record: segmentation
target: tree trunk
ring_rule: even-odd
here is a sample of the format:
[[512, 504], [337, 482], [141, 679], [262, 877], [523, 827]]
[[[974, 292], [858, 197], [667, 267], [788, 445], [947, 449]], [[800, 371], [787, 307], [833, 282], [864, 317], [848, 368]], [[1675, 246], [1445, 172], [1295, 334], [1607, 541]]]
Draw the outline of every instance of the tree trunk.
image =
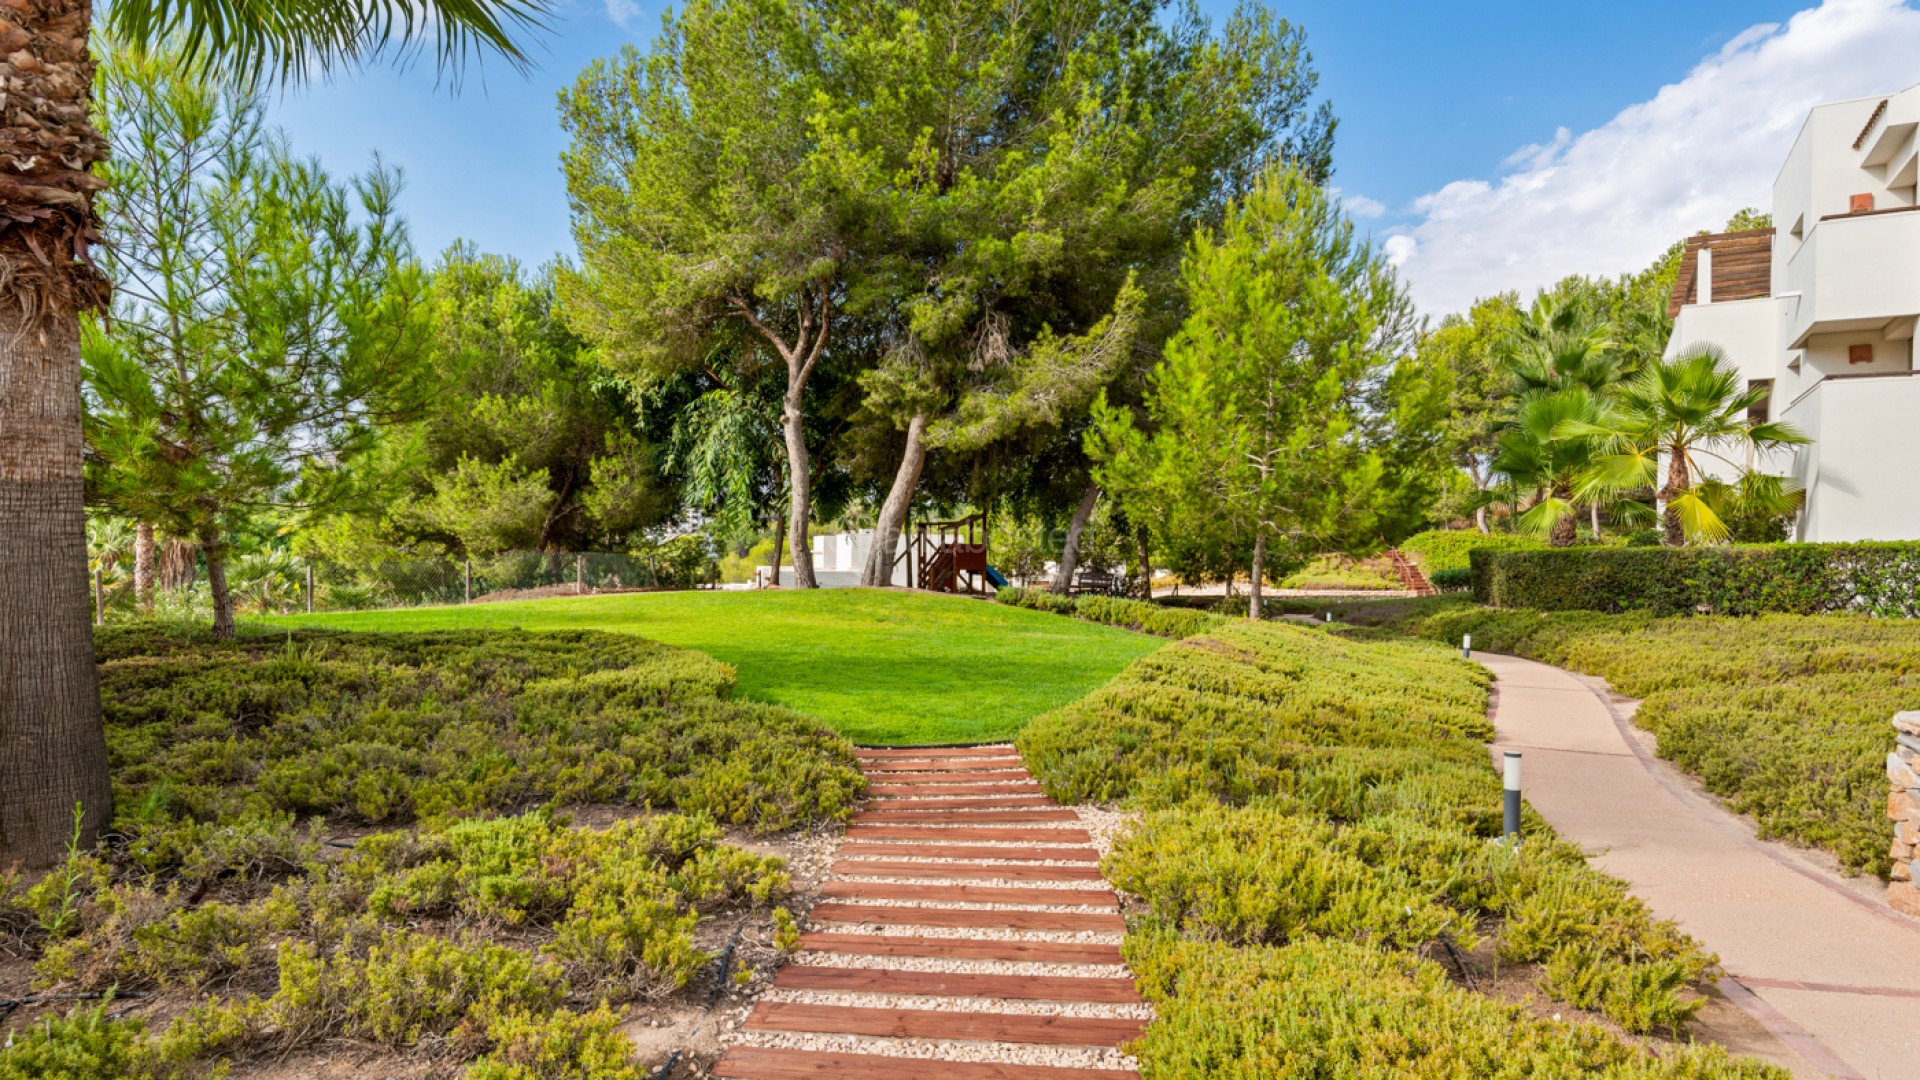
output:
[[1667, 482], [1659, 494], [1663, 504], [1664, 544], [1675, 547], [1684, 546], [1686, 538], [1680, 514], [1673, 504], [1673, 500], [1686, 492], [1690, 481], [1685, 457], [1670, 452]]
[[198, 549], [192, 542], [170, 538], [161, 550], [158, 585], [161, 590], [176, 591], [192, 588], [197, 572]]
[[794, 565], [794, 587], [806, 589], [817, 588], [812, 562], [808, 530], [810, 514], [810, 459], [804, 438], [802, 403], [799, 386], [791, 386], [784, 403], [783, 423], [789, 471], [790, 502], [788, 517], [789, 541]]
[[217, 640], [231, 640], [235, 634], [232, 600], [226, 580], [226, 566], [228, 546], [223, 539], [203, 537], [202, 541], [206, 562], [214, 614], [212, 627], [213, 637]]
[[1491, 534], [1488, 518], [1487, 508], [1484, 504], [1475, 508], [1474, 519], [1478, 530], [1483, 534]]
[[1263, 595], [1264, 559], [1265, 540], [1263, 535], [1257, 535], [1253, 551], [1250, 580], [1249, 619], [1259, 621], [1262, 617]]
[[1549, 534], [1549, 547], [1563, 548], [1572, 546], [1577, 539], [1577, 531], [1578, 517], [1574, 512], [1564, 514], [1554, 523]]
[[1093, 513], [1101, 490], [1097, 483], [1090, 482], [1071, 520], [1059, 563], [1059, 568], [1051, 592], [1065, 596], [1070, 593], [1079, 558], [1079, 547], [1084, 530]]
[[[1478, 456], [1474, 454], [1469, 474], [1474, 484], [1477, 498], [1481, 496], [1486, 486], [1486, 478]], [[1483, 503], [1475, 507], [1474, 518], [1478, 530], [1484, 535], [1491, 533], [1487, 506]]]
[[56, 863], [73, 836], [75, 806], [82, 808], [79, 843], [90, 847], [111, 816], [111, 796], [93, 646], [82, 486], [82, 455], [78, 318], [71, 306], [31, 321], [22, 313], [23, 297], [0, 297], [0, 868], [17, 861], [36, 868]]
[[134, 589], [137, 606], [142, 612], [151, 614], [154, 606], [154, 591], [156, 544], [153, 525], [139, 522], [136, 527], [136, 534], [134, 554]]
[[1153, 575], [1150, 557], [1150, 533], [1145, 527], [1137, 530], [1137, 537], [1143, 586], [1142, 598], [1151, 601], [1153, 597]]
[[927, 416], [915, 415], [909, 420], [903, 457], [888, 494], [881, 508], [867, 562], [861, 577], [862, 587], [890, 586], [899, 538], [925, 462], [924, 436], [927, 423]]
[[1591, 533], [1592, 537], [1596, 543], [1600, 541], [1601, 535], [1600, 508], [1598, 502], [1590, 503], [1589, 509]]
[[781, 583], [781, 568], [785, 542], [786, 516], [783, 512], [776, 517], [775, 530], [775, 539], [776, 545], [773, 552], [770, 570], [770, 583], [777, 588]]

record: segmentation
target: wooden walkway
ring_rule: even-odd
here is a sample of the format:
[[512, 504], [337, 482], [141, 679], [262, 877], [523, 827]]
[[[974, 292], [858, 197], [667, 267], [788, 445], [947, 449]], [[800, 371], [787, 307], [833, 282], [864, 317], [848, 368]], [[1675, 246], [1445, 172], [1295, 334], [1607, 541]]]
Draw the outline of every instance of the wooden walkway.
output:
[[1138, 1080], [1131, 1060], [1118, 1049], [1139, 1035], [1151, 1015], [1123, 965], [1118, 945], [1124, 928], [1117, 897], [1101, 878], [1091, 838], [1073, 811], [1047, 800], [1009, 745], [976, 748], [860, 751], [871, 799], [853, 818], [794, 961], [777, 973], [773, 988], [752, 1010], [712, 1075], [737, 1080], [913, 1078], [917, 1080]]

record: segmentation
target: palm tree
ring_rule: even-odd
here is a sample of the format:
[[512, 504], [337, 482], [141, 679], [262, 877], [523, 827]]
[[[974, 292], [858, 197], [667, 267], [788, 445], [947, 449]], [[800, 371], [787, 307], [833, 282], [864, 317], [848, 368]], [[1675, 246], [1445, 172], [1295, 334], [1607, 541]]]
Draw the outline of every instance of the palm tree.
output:
[[[1597, 452], [1580, 483], [1581, 492], [1598, 494], [1658, 486], [1666, 544], [1724, 540], [1729, 533], [1721, 514], [1736, 510], [1786, 514], [1798, 509], [1802, 493], [1790, 479], [1763, 475], [1751, 466], [1755, 455], [1810, 441], [1792, 425], [1782, 422], [1753, 422], [1749, 412], [1767, 398], [1768, 387], [1747, 387], [1740, 373], [1716, 347], [1700, 345], [1677, 357], [1651, 362], [1621, 388], [1611, 411], [1597, 423], [1569, 419], [1555, 434], [1593, 439]], [[1715, 459], [1737, 475], [1733, 482], [1705, 477], [1700, 458]], [[1666, 464], [1664, 485], [1658, 480], [1662, 461]]]
[[1577, 534], [1576, 488], [1593, 463], [1594, 440], [1561, 433], [1569, 425], [1597, 425], [1605, 419], [1605, 407], [1600, 398], [1581, 385], [1564, 389], [1533, 393], [1521, 399], [1512, 415], [1496, 437], [1490, 469], [1503, 480], [1498, 487], [1516, 502], [1529, 501], [1531, 506], [1516, 520], [1521, 529], [1546, 534], [1552, 547], [1572, 546]]
[[[89, 844], [109, 818], [111, 797], [89, 618], [86, 533], [83, 509], [79, 312], [103, 308], [108, 286], [87, 255], [97, 231], [93, 199], [103, 182], [91, 171], [105, 156], [106, 142], [88, 116], [94, 64], [88, 48], [94, 22], [91, 0], [31, 0], [8, 5], [0, 61], [0, 361], [0, 864], [47, 865], [70, 841], [76, 805], [81, 809], [79, 842]], [[491, 52], [525, 65], [511, 32], [540, 25], [553, 0], [115, 0], [105, 28], [110, 39], [146, 46], [177, 40], [194, 60], [225, 76], [292, 82], [392, 52], [407, 55], [421, 39], [433, 41], [442, 70], [457, 71], [468, 53]]]
[[1542, 294], [1503, 344], [1502, 351], [1516, 394], [1523, 395], [1580, 386], [1595, 394], [1605, 394], [1620, 376], [1620, 352], [1607, 319], [1577, 295]]

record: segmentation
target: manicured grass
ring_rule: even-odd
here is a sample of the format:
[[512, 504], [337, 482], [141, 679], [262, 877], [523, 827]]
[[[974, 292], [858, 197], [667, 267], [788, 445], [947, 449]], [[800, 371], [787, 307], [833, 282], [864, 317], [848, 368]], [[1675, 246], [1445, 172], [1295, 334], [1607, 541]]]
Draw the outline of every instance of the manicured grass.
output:
[[535, 630], [600, 630], [630, 633], [702, 651], [737, 667], [737, 695], [800, 709], [862, 744], [912, 744], [987, 741], [1009, 737], [1032, 717], [1074, 701], [1164, 642], [1145, 635], [971, 599], [882, 590], [651, 593], [288, 617], [263, 623], [399, 631], [493, 627]]

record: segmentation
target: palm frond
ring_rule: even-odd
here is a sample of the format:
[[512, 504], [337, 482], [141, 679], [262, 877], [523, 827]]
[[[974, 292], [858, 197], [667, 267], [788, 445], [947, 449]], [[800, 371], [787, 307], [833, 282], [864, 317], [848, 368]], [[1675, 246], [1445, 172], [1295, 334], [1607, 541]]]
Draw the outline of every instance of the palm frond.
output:
[[176, 41], [189, 62], [202, 64], [216, 76], [248, 84], [272, 80], [288, 85], [390, 55], [404, 60], [430, 41], [438, 69], [456, 77], [470, 57], [490, 53], [503, 57], [518, 71], [531, 63], [515, 36], [522, 31], [544, 29], [557, 0], [113, 0], [106, 17], [107, 32], [118, 41], [153, 47]]

